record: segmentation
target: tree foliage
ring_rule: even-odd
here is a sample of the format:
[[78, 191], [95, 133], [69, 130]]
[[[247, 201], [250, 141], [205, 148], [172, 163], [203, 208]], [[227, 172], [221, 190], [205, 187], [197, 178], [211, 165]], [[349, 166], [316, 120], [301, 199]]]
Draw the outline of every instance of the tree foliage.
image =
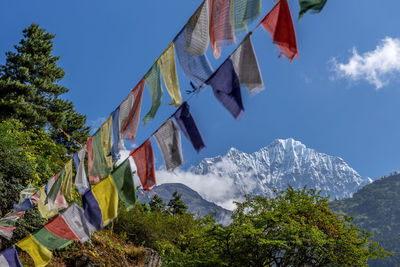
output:
[[173, 194], [173, 198], [169, 201], [168, 206], [169, 209], [171, 213], [175, 215], [178, 214], [182, 215], [183, 214], [187, 212], [188, 207], [184, 202], [182, 199], [182, 195], [175, 191]]
[[65, 75], [63, 69], [56, 64], [60, 57], [52, 55], [54, 35], [47, 32], [35, 24], [33, 24], [23, 31], [24, 38], [18, 44], [14, 46], [15, 52], [10, 51], [6, 53], [6, 61], [4, 65], [0, 65], [0, 120], [4, 120], [10, 118], [18, 119], [30, 129], [35, 128], [50, 131], [53, 139], [59, 144], [62, 144], [73, 150], [75, 149], [70, 140], [65, 137], [59, 129], [62, 129], [68, 133], [75, 139], [81, 142], [85, 140], [89, 132], [89, 128], [84, 126], [87, 118], [75, 111], [73, 103], [59, 97], [70, 90], [59, 84]]
[[313, 190], [296, 190], [290, 188], [273, 198], [267, 198], [259, 196], [246, 196], [246, 200], [242, 203], [237, 203], [237, 207], [232, 216], [233, 221], [229, 226], [223, 226], [216, 223], [212, 217], [196, 218], [191, 214], [185, 213], [178, 213], [173, 216], [162, 212], [144, 212], [142, 207], [138, 206], [130, 212], [122, 212], [116, 223], [115, 229], [120, 233], [125, 235], [136, 244], [149, 246], [159, 251], [163, 258], [163, 263], [167, 266], [367, 266], [368, 259], [384, 257], [387, 253], [374, 242], [370, 241], [370, 234], [354, 226], [350, 217], [343, 217], [331, 211], [328, 206], [328, 199], [321, 196]]

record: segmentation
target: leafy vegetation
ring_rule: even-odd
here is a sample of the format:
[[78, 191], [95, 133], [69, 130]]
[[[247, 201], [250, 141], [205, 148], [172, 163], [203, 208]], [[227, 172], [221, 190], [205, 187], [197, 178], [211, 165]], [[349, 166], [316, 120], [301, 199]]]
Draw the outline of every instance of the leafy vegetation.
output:
[[354, 194], [352, 198], [333, 202], [330, 208], [341, 214], [347, 214], [354, 217], [354, 224], [363, 229], [372, 233], [372, 240], [378, 241], [383, 248], [394, 255], [383, 260], [374, 260], [370, 261], [370, 266], [395, 266], [400, 265], [400, 178], [400, 174], [392, 174], [394, 175], [377, 180], [363, 188]]
[[[156, 249], [161, 255], [166, 266], [323, 266], [367, 266], [368, 259], [385, 257], [387, 253], [374, 242], [370, 242], [370, 234], [354, 226], [350, 217], [337, 215], [328, 208], [329, 202], [313, 190], [296, 190], [290, 188], [273, 198], [268, 198], [257, 196], [252, 197], [247, 196], [245, 202], [239, 204], [232, 217], [233, 221], [229, 226], [223, 226], [216, 223], [211, 217], [197, 218], [187, 212], [171, 215], [160, 210], [146, 211], [142, 205], [138, 205], [130, 212], [123, 211], [115, 223], [113, 230], [130, 239], [134, 244], [146, 246]], [[163, 206], [157, 198], [158, 207]], [[174, 199], [180, 198], [175, 194]]]

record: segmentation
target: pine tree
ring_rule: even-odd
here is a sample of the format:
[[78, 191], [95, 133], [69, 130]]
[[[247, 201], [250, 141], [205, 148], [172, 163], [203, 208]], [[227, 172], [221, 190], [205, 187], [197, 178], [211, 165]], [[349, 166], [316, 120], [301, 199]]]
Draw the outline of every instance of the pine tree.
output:
[[62, 86], [59, 83], [65, 75], [63, 69], [56, 64], [60, 57], [52, 55], [54, 34], [47, 33], [44, 29], [39, 28], [38, 24], [32, 24], [28, 28], [23, 30], [23, 38], [18, 45], [14, 45], [16, 52], [6, 52], [6, 61], [4, 65], [0, 65], [0, 120], [4, 120], [10, 118], [15, 118], [19, 120], [28, 128], [37, 128], [48, 131], [56, 142], [71, 148], [73, 147], [72, 142], [59, 130], [62, 129], [80, 142], [84, 141], [89, 133], [89, 128], [85, 126], [86, 120], [85, 116], [75, 111], [73, 103], [58, 97], [70, 90]]
[[155, 195], [149, 203], [150, 207], [150, 210], [153, 212], [164, 212], [165, 210], [165, 204], [162, 199], [157, 195]]
[[173, 215], [179, 214], [185, 214], [188, 208], [182, 199], [182, 196], [176, 190], [173, 194], [173, 198], [169, 201], [168, 206]]

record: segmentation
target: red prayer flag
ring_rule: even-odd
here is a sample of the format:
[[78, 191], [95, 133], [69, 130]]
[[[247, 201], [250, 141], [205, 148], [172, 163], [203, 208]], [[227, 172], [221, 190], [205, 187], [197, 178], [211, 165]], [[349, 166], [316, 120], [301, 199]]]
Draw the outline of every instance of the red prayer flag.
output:
[[60, 238], [66, 239], [70, 239], [74, 240], [79, 241], [78, 237], [74, 234], [68, 225], [62, 217], [63, 216], [58, 215], [50, 221], [44, 225], [45, 228], [54, 235]]
[[219, 58], [221, 54], [221, 46], [231, 45], [236, 42], [236, 38], [234, 33], [234, 29], [231, 22], [230, 12], [231, 8], [231, 0], [208, 0], [209, 8], [209, 29], [210, 41], [213, 52], [215, 58]]
[[135, 143], [135, 138], [139, 123], [140, 114], [142, 101], [143, 90], [144, 88], [145, 80], [144, 77], [132, 91], [134, 99], [134, 103], [129, 113], [129, 114], [121, 128], [120, 131], [124, 136], [125, 139], [128, 139]]
[[273, 43], [277, 44], [281, 51], [281, 55], [283, 54], [289, 58], [292, 63], [294, 56], [298, 58], [299, 54], [298, 55], [296, 36], [293, 23], [292, 18], [288, 4], [287, 0], [281, 0], [275, 6], [263, 19], [260, 24], [264, 27], [263, 28], [269, 32], [273, 38]]
[[148, 138], [142, 145], [132, 151], [130, 154], [134, 160], [137, 168], [137, 174], [142, 184], [143, 190], [151, 190], [156, 184], [155, 172], [154, 163], [154, 155], [151, 143]]

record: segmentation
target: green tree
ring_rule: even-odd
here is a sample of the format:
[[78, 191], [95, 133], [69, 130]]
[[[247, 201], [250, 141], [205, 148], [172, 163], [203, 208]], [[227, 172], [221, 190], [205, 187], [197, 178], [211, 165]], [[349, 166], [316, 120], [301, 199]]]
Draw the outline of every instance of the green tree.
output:
[[20, 191], [30, 183], [37, 185], [41, 185], [54, 175], [55, 172], [59, 170], [65, 160], [66, 149], [60, 145], [55, 144], [53, 140], [43, 131], [35, 129], [29, 131], [25, 129], [21, 122], [11, 119], [0, 123], [0, 189], [0, 217], [11, 210], [14, 203], [18, 201]]
[[385, 257], [387, 253], [374, 242], [370, 241], [370, 234], [354, 226], [351, 217], [341, 217], [328, 209], [328, 198], [321, 197], [315, 190], [296, 190], [290, 188], [278, 194], [276, 198], [267, 198], [259, 196], [246, 196], [245, 203], [237, 203], [237, 207], [232, 216], [233, 222], [228, 227], [213, 229], [219, 245], [219, 252], [227, 266], [367, 266], [368, 259]]
[[156, 194], [151, 200], [149, 203], [150, 208], [151, 212], [160, 212], [160, 213], [165, 211], [165, 208], [166, 206], [163, 200]]
[[62, 144], [71, 149], [76, 150], [73, 146], [70, 140], [59, 131], [60, 128], [69, 133], [72, 137], [82, 143], [89, 134], [89, 128], [84, 126], [87, 118], [75, 111], [73, 103], [58, 97], [70, 90], [59, 84], [65, 75], [65, 71], [56, 64], [60, 57], [52, 55], [54, 35], [47, 32], [34, 23], [23, 31], [24, 38], [18, 44], [14, 46], [16, 52], [7, 52], [5, 65], [0, 65], [0, 120], [4, 120], [10, 118], [14, 118], [19, 120], [30, 129], [35, 128], [49, 130], [51, 135], [58, 144]]
[[173, 198], [169, 201], [168, 206], [169, 209], [174, 215], [179, 214], [185, 214], [188, 208], [187, 206], [182, 199], [182, 196], [176, 190], [173, 194]]

